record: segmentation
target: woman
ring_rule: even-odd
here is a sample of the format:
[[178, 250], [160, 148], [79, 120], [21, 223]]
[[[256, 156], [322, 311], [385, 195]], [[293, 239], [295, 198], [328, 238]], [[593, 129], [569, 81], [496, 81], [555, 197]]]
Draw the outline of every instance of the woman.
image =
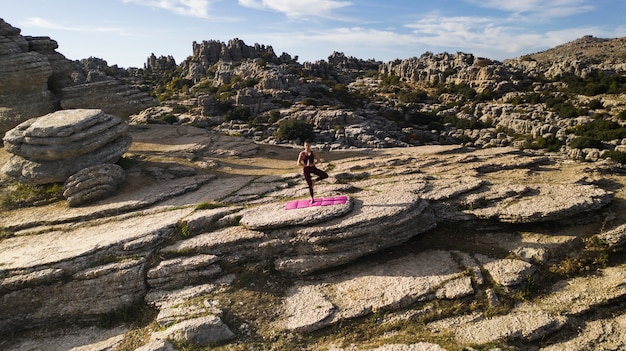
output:
[[[298, 157], [297, 164], [303, 167], [303, 174], [308, 186], [309, 192], [311, 198], [310, 202], [311, 204], [315, 202], [313, 187], [316, 181], [322, 180], [328, 178], [328, 174], [320, 169], [316, 168], [315, 164], [321, 161], [317, 158], [311, 149], [311, 145], [309, 141], [304, 141], [304, 150], [300, 152]], [[317, 175], [317, 179], [313, 180], [311, 176], [313, 174]]]

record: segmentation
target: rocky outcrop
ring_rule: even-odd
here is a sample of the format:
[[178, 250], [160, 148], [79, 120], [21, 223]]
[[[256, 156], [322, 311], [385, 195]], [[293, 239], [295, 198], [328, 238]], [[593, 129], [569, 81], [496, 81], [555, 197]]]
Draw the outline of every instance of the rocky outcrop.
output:
[[425, 54], [421, 57], [401, 60], [396, 60], [380, 65], [379, 73], [387, 75], [393, 75], [412, 83], [420, 82], [434, 84], [440, 83], [467, 84], [480, 92], [486, 89], [499, 93], [505, 93], [512, 90], [515, 85], [520, 83], [521, 75], [513, 67], [505, 67], [502, 63], [484, 58], [477, 58], [473, 54], [459, 53], [453, 54], [446, 53], [436, 54]]
[[[36, 39], [20, 36], [20, 29], [13, 27], [0, 18], [0, 96], [2, 96], [2, 106], [0, 106], [0, 135], [27, 119], [43, 115], [54, 110], [58, 100], [48, 88], [48, 84], [53, 72], [52, 65], [45, 55], [35, 50], [38, 46], [31, 47], [31, 43], [36, 42], [40, 43], [45, 40], [42, 38]], [[47, 38], [49, 46], [56, 48], [56, 42]]]
[[62, 110], [44, 116], [27, 120], [6, 133], [4, 140], [4, 144], [7, 151], [12, 154], [10, 160], [1, 168], [4, 174], [22, 183], [41, 184], [59, 182], [65, 182], [68, 177], [82, 169], [101, 164], [116, 162], [131, 144], [132, 140], [128, 132], [128, 124], [118, 117], [106, 114], [99, 110]]
[[[57, 42], [47, 37], [20, 36], [20, 30], [0, 19], [0, 94], [3, 98], [0, 108], [0, 135], [24, 121], [61, 109], [88, 108], [99, 108], [108, 113], [125, 118], [148, 107], [156, 105], [156, 100], [145, 91], [137, 88], [121, 79], [123, 75], [118, 67], [108, 67], [105, 60], [87, 59], [82, 62], [68, 60], [55, 50], [59, 47]], [[113, 72], [113, 76], [104, 72]]]
[[199, 81], [201, 75], [204, 75], [210, 67], [220, 61], [229, 62], [238, 62], [247, 59], [262, 59], [267, 62], [278, 63], [291, 63], [297, 61], [297, 56], [294, 60], [288, 55], [284, 53], [278, 58], [275, 54], [272, 47], [259, 44], [252, 46], [247, 45], [241, 40], [236, 38], [230, 40], [226, 43], [214, 40], [203, 41], [200, 43], [194, 41], [192, 45], [192, 56], [185, 60], [181, 65], [187, 79]]
[[[598, 306], [613, 305], [624, 298], [622, 266], [607, 267], [596, 274], [543, 283], [545, 268], [574, 257], [577, 243], [595, 234], [589, 223], [613, 227], [603, 213], [615, 195], [605, 188], [597, 170], [557, 157], [540, 156], [510, 148], [474, 150], [458, 146], [385, 149], [322, 155], [333, 156], [329, 179], [316, 185], [318, 195], [349, 194], [344, 204], [285, 210], [285, 200], [307, 196], [300, 174], [262, 175], [229, 174], [238, 158], [248, 171], [258, 164], [251, 155], [259, 155], [258, 146], [242, 138], [230, 138], [193, 127], [153, 125], [135, 129], [134, 167], [127, 170], [127, 191], [83, 207], [24, 208], [7, 212], [0, 220], [3, 229], [17, 235], [0, 240], [0, 330], [22, 330], [71, 320], [86, 323], [117, 310], [145, 304], [155, 309], [158, 330], [150, 331], [150, 341], [134, 346], [171, 348], [177, 343], [211, 346], [229, 342], [246, 343], [251, 339], [271, 344], [274, 337], [305, 335], [324, 328], [374, 318], [381, 329], [403, 333], [403, 325], [428, 319], [424, 332], [432, 336], [442, 332], [452, 335], [456, 345], [539, 343], [575, 325], [589, 327], [590, 333], [541, 346], [595, 343], [593, 323], [611, 328], [617, 325], [603, 319], [585, 320]], [[175, 167], [141, 162], [142, 156], [160, 154], [171, 162], [187, 164], [212, 159], [222, 167], [211, 176], [175, 171]], [[508, 309], [504, 305], [519, 294], [532, 290], [532, 282], [549, 284], [550, 293]], [[601, 232], [598, 240], [617, 250], [622, 246], [623, 227]], [[445, 305], [462, 305], [472, 300], [472, 310], [439, 312]], [[612, 328], [603, 340], [621, 340], [620, 328]], [[180, 139], [174, 144], [159, 142], [173, 134]], [[114, 347], [123, 339], [109, 337], [105, 343]], [[436, 337], [431, 337], [429, 347], [437, 346]], [[573, 222], [586, 224], [574, 229]]]
[[61, 94], [62, 98], [60, 104], [62, 109], [73, 109], [88, 108], [101, 109], [106, 113], [118, 116], [122, 118], [126, 118], [147, 108], [156, 105], [156, 100], [148, 94], [132, 87], [118, 80], [112, 80], [107, 80], [88, 83], [63, 88]]

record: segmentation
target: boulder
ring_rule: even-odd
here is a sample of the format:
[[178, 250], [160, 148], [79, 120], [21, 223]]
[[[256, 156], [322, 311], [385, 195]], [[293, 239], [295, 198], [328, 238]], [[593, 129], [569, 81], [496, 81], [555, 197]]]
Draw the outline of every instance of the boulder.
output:
[[190, 343], [201, 346], [206, 346], [219, 344], [234, 338], [235, 334], [225, 325], [219, 317], [212, 315], [200, 317], [183, 321], [172, 326], [155, 337], [161, 340], [165, 339], [172, 340], [179, 343]]
[[22, 183], [37, 184], [42, 184], [67, 181], [68, 177], [82, 169], [101, 164], [116, 162], [122, 154], [126, 152], [132, 143], [127, 124], [118, 117], [105, 114], [102, 110], [92, 109], [78, 109], [76, 110], [62, 110], [40, 117], [25, 121], [8, 132], [4, 139], [5, 149], [12, 154], [9, 160], [1, 170], [4, 174]]
[[67, 200], [70, 207], [76, 206], [96, 200], [105, 198], [114, 192], [120, 183], [124, 181], [125, 177], [125, 171], [119, 165], [113, 164], [104, 164], [86, 168], [70, 176], [65, 183], [63, 195]]

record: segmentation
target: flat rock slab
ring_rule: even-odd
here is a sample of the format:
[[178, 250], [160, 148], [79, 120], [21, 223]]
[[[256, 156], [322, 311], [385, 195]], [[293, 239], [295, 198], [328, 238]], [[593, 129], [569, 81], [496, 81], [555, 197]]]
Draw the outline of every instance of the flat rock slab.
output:
[[[361, 316], [377, 311], [401, 308], [417, 301], [428, 298], [448, 282], [460, 277], [463, 273], [464, 268], [457, 264], [450, 252], [440, 251], [429, 251], [416, 255], [411, 255], [387, 262], [375, 265], [361, 264], [342, 273], [329, 276], [319, 276], [317, 281], [297, 284], [290, 289], [284, 303], [284, 318], [280, 324], [283, 329], [298, 331], [310, 331], [342, 321]], [[470, 288], [472, 282], [466, 281]]]
[[[289, 204], [275, 203], [264, 205], [244, 211], [240, 223], [249, 229], [258, 230], [265, 230], [292, 226], [296, 225], [303, 226], [324, 222], [328, 220], [345, 214], [351, 211], [353, 207], [353, 201], [351, 197], [344, 195], [343, 196], [329, 197], [325, 200], [319, 201], [312, 206], [299, 208], [299, 201], [294, 204]], [[288, 205], [290, 207], [298, 208], [298, 210], [286, 210]], [[303, 200], [308, 203], [309, 199]]]
[[577, 184], [537, 184], [532, 186], [520, 196], [509, 197], [497, 202], [495, 206], [469, 211], [481, 219], [496, 219], [501, 222], [512, 223], [523, 223], [542, 222], [570, 217], [578, 214], [595, 210], [603, 207], [612, 201], [614, 197], [614, 193], [599, 188], [593, 185]]
[[[39, 235], [21, 236], [10, 238], [0, 241], [0, 275], [4, 271], [21, 271], [34, 270], [59, 264], [66, 266], [62, 262], [74, 259], [81, 260], [88, 265], [83, 257], [106, 252], [106, 249], [115, 246], [122, 247], [132, 242], [154, 236], [165, 238], [167, 231], [173, 231], [179, 220], [190, 213], [193, 209], [181, 209], [168, 212], [166, 216], [162, 212], [146, 216], [133, 217], [117, 222], [113, 222], [92, 226], [84, 226], [71, 231], [61, 231], [45, 233]], [[76, 270], [80, 269], [79, 265], [75, 264], [71, 268]]]

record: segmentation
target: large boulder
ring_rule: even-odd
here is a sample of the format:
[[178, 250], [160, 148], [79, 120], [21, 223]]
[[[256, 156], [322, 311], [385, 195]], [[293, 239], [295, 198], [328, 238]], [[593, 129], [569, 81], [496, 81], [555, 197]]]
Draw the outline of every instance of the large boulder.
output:
[[127, 151], [132, 142], [127, 123], [118, 117], [105, 114], [102, 110], [94, 109], [79, 109], [75, 110], [63, 110], [28, 120], [7, 132], [3, 140], [6, 151], [12, 154], [9, 160], [1, 170], [4, 174], [22, 183], [41, 184], [59, 182], [65, 182], [69, 176], [85, 168], [97, 165], [116, 162], [123, 153]]

